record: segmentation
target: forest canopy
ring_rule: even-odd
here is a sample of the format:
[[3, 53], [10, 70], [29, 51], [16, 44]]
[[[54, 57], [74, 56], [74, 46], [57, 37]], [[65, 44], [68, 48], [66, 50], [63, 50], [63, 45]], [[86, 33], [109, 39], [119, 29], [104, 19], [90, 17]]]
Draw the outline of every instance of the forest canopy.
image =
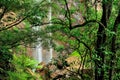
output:
[[[20, 78], [20, 80], [23, 80], [18, 76], [10, 75], [10, 73], [12, 74], [16, 71], [20, 72], [21, 66], [23, 64], [24, 64], [24, 68], [25, 72], [24, 74], [23, 72], [24, 80], [34, 79], [35, 79], [39, 78], [30, 74], [28, 76], [28, 67], [31, 71], [35, 63], [33, 61], [29, 61], [27, 57], [28, 63], [33, 62], [31, 65], [26, 65], [26, 63], [22, 63], [20, 64], [18, 68], [17, 60], [19, 63], [19, 59], [14, 55], [14, 51], [18, 52], [17, 56], [18, 55], [22, 55], [20, 51], [19, 52], [18, 47], [20, 50], [24, 50], [24, 53], [28, 53], [24, 49], [23, 45], [27, 47], [37, 43], [41, 42], [43, 47], [48, 49], [52, 47], [58, 54], [59, 55], [59, 59], [64, 67], [66, 67], [66, 63], [64, 59], [65, 58], [71, 56], [76, 56], [79, 58], [80, 62], [78, 63], [79, 67], [78, 69], [74, 71], [70, 70], [70, 75], [74, 75], [76, 76], [71, 76], [69, 79], [92, 80], [119, 80], [120, 78], [120, 70], [119, 72], [120, 65], [119, 51], [120, 40], [119, 42], [120, 34], [119, 36], [120, 31], [119, 26], [120, 28], [120, 1], [118, 0], [42, 0], [35, 0], [0, 0], [0, 79], [7, 80], [11, 79], [12, 80], [16, 78]], [[84, 69], [88, 69], [92, 70], [91, 74], [93, 75], [91, 76], [87, 74], [84, 74]], [[26, 56], [22, 56], [20, 59], [22, 60]], [[48, 15], [51, 15], [51, 18], [48, 19]], [[61, 78], [67, 80], [65, 76], [64, 78], [60, 77]], [[53, 62], [57, 61], [53, 59]], [[37, 39], [40, 38], [40, 40]], [[51, 44], [51, 46], [48, 45]], [[8, 76], [7, 78], [5, 77]], [[13, 76], [14, 78], [12, 79]]]

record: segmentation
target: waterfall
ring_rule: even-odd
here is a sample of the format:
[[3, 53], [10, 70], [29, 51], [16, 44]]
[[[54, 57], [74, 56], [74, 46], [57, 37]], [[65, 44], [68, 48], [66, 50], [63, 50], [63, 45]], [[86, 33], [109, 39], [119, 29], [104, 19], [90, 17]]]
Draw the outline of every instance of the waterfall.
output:
[[38, 62], [42, 62], [42, 48], [40, 44], [38, 45], [36, 45], [35, 49], [33, 55], [34, 53], [34, 57]]
[[[48, 63], [51, 61], [53, 54], [53, 50], [51, 46], [51, 40], [49, 40], [49, 45], [48, 43], [49, 49], [50, 50], [46, 50], [45, 53], [42, 54], [44, 54], [43, 61], [44, 62], [47, 64]], [[48, 22], [49, 22], [51, 23], [47, 26], [51, 26], [52, 25], [51, 21], [52, 15], [52, 11], [51, 7], [49, 7], [48, 16]], [[53, 34], [51, 33], [47, 34], [50, 36]], [[49, 0], [49, 3], [51, 3], [51, 0]]]
[[[33, 52], [33, 56], [39, 63], [42, 62], [46, 63], [46, 64], [50, 62], [52, 58], [53, 54], [52, 56], [53, 50], [53, 48], [52, 50], [50, 43], [51, 45], [50, 41], [51, 42], [49, 39], [49, 45], [50, 49], [48, 50], [42, 48], [41, 42], [38, 43], [40, 44], [36, 44], [34, 49]], [[50, 22], [49, 26], [52, 25], [51, 20], [52, 15], [52, 11], [51, 7], [49, 7], [48, 16], [48, 21]], [[34, 28], [36, 29], [34, 30], [40, 30], [39, 26], [38, 26]], [[49, 0], [49, 3], [51, 3], [51, 0]], [[49, 33], [50, 36], [53, 34]], [[40, 41], [40, 38], [37, 40]]]
[[[34, 48], [35, 47], [33, 50], [33, 55], [34, 59], [38, 61], [39, 63], [43, 61], [42, 56], [42, 49], [41, 42], [37, 42], [39, 43], [35, 44]], [[40, 27], [38, 26], [32, 28], [37, 31], [40, 30]], [[40, 38], [36, 39], [39, 41], [40, 41]]]
[[[49, 7], [49, 11], [48, 18], [50, 22], [49, 26], [50, 25], [51, 26], [52, 25], [51, 21], [52, 17], [52, 11], [51, 7]], [[49, 54], [49, 58], [48, 62], [50, 62], [52, 58], [52, 54], [53, 50], [51, 46], [52, 45], [48, 45], [50, 46]], [[51, 0], [49, 0], [49, 3], [51, 3]], [[49, 33], [51, 37], [51, 35], [53, 34]], [[50, 41], [49, 43], [51, 44]]]

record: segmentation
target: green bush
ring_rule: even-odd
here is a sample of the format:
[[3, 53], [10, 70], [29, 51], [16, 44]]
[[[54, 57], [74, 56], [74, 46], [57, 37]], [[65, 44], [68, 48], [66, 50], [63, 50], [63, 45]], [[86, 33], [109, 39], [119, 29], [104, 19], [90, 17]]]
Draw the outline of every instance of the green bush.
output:
[[37, 62], [32, 59], [31, 60], [28, 56], [22, 55], [13, 55], [13, 60], [11, 61], [14, 66], [15, 70], [13, 71], [8, 71], [8, 75], [9, 75], [8, 79], [11, 80], [17, 80], [15, 79], [20, 80], [36, 80], [37, 79], [42, 80], [40, 76], [41, 75], [36, 74], [33, 70], [38, 67], [36, 66]]

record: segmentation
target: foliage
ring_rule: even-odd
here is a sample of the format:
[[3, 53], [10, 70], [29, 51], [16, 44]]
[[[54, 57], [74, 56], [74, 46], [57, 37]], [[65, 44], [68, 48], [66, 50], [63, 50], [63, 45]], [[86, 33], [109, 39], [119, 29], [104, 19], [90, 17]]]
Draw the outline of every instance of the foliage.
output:
[[18, 79], [21, 80], [33, 80], [37, 79], [41, 80], [41, 77], [37, 74], [32, 71], [36, 68], [37, 68], [36, 63], [37, 65], [37, 62], [24, 55], [13, 55], [13, 60], [11, 62], [13, 65], [15, 69], [14, 71], [8, 71], [9, 78], [7, 79], [12, 80]]
[[[94, 70], [95, 70], [95, 80], [104, 80], [104, 79], [108, 80], [118, 79], [119, 72], [116, 71], [116, 67], [118, 70], [119, 66], [115, 66], [119, 64], [119, 58], [118, 60], [119, 53], [119, 49], [117, 48], [119, 44], [119, 26], [120, 22], [119, 18], [120, 18], [119, 4], [119, 0], [105, 0], [95, 1], [86, 0], [88, 1], [80, 0], [81, 1], [77, 0], [72, 1], [66, 0], [55, 0], [51, 3], [53, 3], [52, 7], [53, 9], [52, 26], [49, 26], [50, 32], [53, 33], [52, 39], [56, 42], [56, 46], [53, 46], [58, 48], [54, 48], [60, 51], [60, 54], [65, 54], [63, 53], [70, 55], [71, 53], [73, 54], [76, 50], [80, 55], [80, 59], [83, 64], [85, 67], [86, 68], [90, 68]], [[84, 80], [84, 77], [82, 78], [81, 74], [80, 77]], [[57, 46], [60, 44], [60, 47]], [[116, 73], [115, 75], [114, 77], [114, 73]], [[58, 44], [57, 42], [58, 40]]]
[[[95, 74], [94, 78], [96, 79], [94, 80], [105, 80], [103, 79], [110, 80], [115, 80], [119, 79], [119, 71], [117, 71], [119, 68], [120, 61], [119, 56], [119, 48], [120, 40], [119, 42], [120, 34], [119, 36], [120, 30], [119, 32], [120, 17], [119, 0], [85, 0], [87, 1], [81, 0], [73, 0], [71, 3], [71, 0], [52, 0], [50, 4], [47, 0], [43, 1], [23, 0], [11, 0], [7, 1], [5, 0], [1, 0], [0, 3], [0, 7], [1, 11], [0, 14], [0, 18], [1, 22], [3, 25], [0, 24], [0, 34], [1, 32], [0, 37], [0, 57], [2, 57], [1, 61], [3, 61], [0, 63], [4, 63], [6, 67], [7, 63], [12, 63], [8, 61], [13, 59], [11, 53], [10, 55], [12, 49], [17, 47], [21, 44], [27, 45], [32, 43], [36, 44], [40, 42], [37, 41], [41, 41], [43, 46], [46, 48], [52, 47], [61, 55], [57, 57], [62, 61], [60, 61], [63, 65], [65, 62], [65, 58], [69, 56], [78, 56], [80, 59], [81, 64], [79, 64], [79, 69], [75, 72], [77, 77], [84, 80], [88, 75], [83, 75], [79, 73], [80, 69], [81, 66], [83, 70], [84, 68], [89, 68], [95, 71], [95, 73], [91, 73], [91, 74]], [[6, 22], [3, 18], [8, 12], [9, 14], [11, 10], [13, 12], [17, 15], [12, 19], [12, 25], [10, 24], [5, 25], [2, 23]], [[43, 28], [45, 29], [40, 29], [39, 26], [46, 24], [50, 24], [48, 20], [46, 20], [47, 17], [48, 7], [51, 7], [52, 9], [53, 16], [51, 22], [53, 24], [46, 27]], [[16, 28], [18, 23], [22, 23], [20, 22], [24, 22], [27, 28], [21, 29]], [[18, 65], [17, 68], [16, 70], [19, 72], [18, 68], [22, 66], [22, 61], [17, 60], [15, 59], [16, 62], [18, 61], [21, 65], [19, 65], [18, 64], [13, 62], [14, 64]], [[0, 66], [0, 68], [1, 74], [4, 69], [6, 74], [7, 69], [2, 66]], [[33, 64], [29, 64], [25, 63], [23, 67], [24, 68], [31, 66]], [[26, 73], [23, 73], [23, 77], [27, 77]], [[16, 27], [12, 30], [8, 30], [12, 27]], [[7, 23], [9, 23], [9, 19], [8, 18]], [[25, 60], [29, 62], [28, 58]], [[35, 28], [31, 30], [31, 27]], [[17, 23], [15, 22], [13, 21], [17, 21]], [[38, 26], [38, 27], [34, 27], [34, 26]], [[52, 46], [48, 45], [52, 44]], [[56, 64], [58, 60], [57, 59]]]
[[8, 77], [7, 71], [11, 70], [12, 71], [14, 69], [10, 61], [13, 59], [12, 53], [11, 55], [10, 52], [7, 48], [8, 47], [2, 46], [0, 48], [0, 79], [6, 79], [7, 75]]
[[[33, 29], [32, 27], [39, 23], [40, 25], [41, 23], [42, 19], [46, 17], [47, 9], [45, 8], [48, 8], [44, 6], [48, 4], [48, 2], [47, 1], [43, 1], [25, 0], [0, 0], [0, 79], [5, 80], [3, 79], [12, 80], [18, 79], [21, 80], [25, 80], [29, 78], [33, 80], [33, 79], [38, 78], [32, 71], [33, 75], [29, 72], [31, 72], [33, 68], [33, 65], [35, 65], [34, 61], [24, 56], [16, 55], [18, 56], [14, 56], [12, 55], [18, 53], [22, 55], [21, 53], [22, 53], [23, 48], [27, 47], [29, 45], [30, 48], [30, 45], [37, 42], [39, 40], [37, 40], [40, 36], [41, 32]], [[28, 62], [26, 63], [22, 63], [23, 60], [26, 60], [23, 62]], [[24, 54], [26, 54], [26, 52], [24, 49]], [[21, 51], [19, 50], [20, 48], [18, 47], [21, 47]], [[43, 10], [44, 9], [46, 10]]]

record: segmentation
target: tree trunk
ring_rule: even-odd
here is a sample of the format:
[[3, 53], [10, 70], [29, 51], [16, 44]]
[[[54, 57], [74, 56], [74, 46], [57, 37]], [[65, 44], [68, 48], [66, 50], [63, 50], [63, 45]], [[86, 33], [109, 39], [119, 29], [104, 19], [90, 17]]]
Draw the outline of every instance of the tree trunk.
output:
[[[116, 44], [115, 46], [116, 42], [116, 35], [113, 35], [111, 43], [111, 49], [112, 55], [110, 57], [111, 61], [110, 59], [110, 63], [109, 67], [110, 65], [109, 74], [109, 80], [112, 80], [112, 76], [114, 63], [116, 52]], [[117, 33], [117, 29], [119, 24], [120, 24], [120, 9], [119, 12], [114, 24], [113, 29], [112, 31], [116, 33]]]
[[111, 12], [111, 8], [112, 2], [111, 1], [109, 2], [108, 0], [109, 6], [108, 4], [103, 1], [105, 0], [103, 0], [102, 4], [102, 8], [103, 10], [102, 14], [101, 23], [105, 26], [99, 25], [99, 26], [97, 34], [97, 38], [96, 49], [97, 59], [95, 61], [95, 80], [104, 80], [104, 71], [105, 73], [104, 68], [105, 60], [104, 62], [105, 55], [104, 54], [105, 48], [106, 44], [105, 46], [106, 38], [105, 28], [107, 28], [107, 22], [109, 19]]

